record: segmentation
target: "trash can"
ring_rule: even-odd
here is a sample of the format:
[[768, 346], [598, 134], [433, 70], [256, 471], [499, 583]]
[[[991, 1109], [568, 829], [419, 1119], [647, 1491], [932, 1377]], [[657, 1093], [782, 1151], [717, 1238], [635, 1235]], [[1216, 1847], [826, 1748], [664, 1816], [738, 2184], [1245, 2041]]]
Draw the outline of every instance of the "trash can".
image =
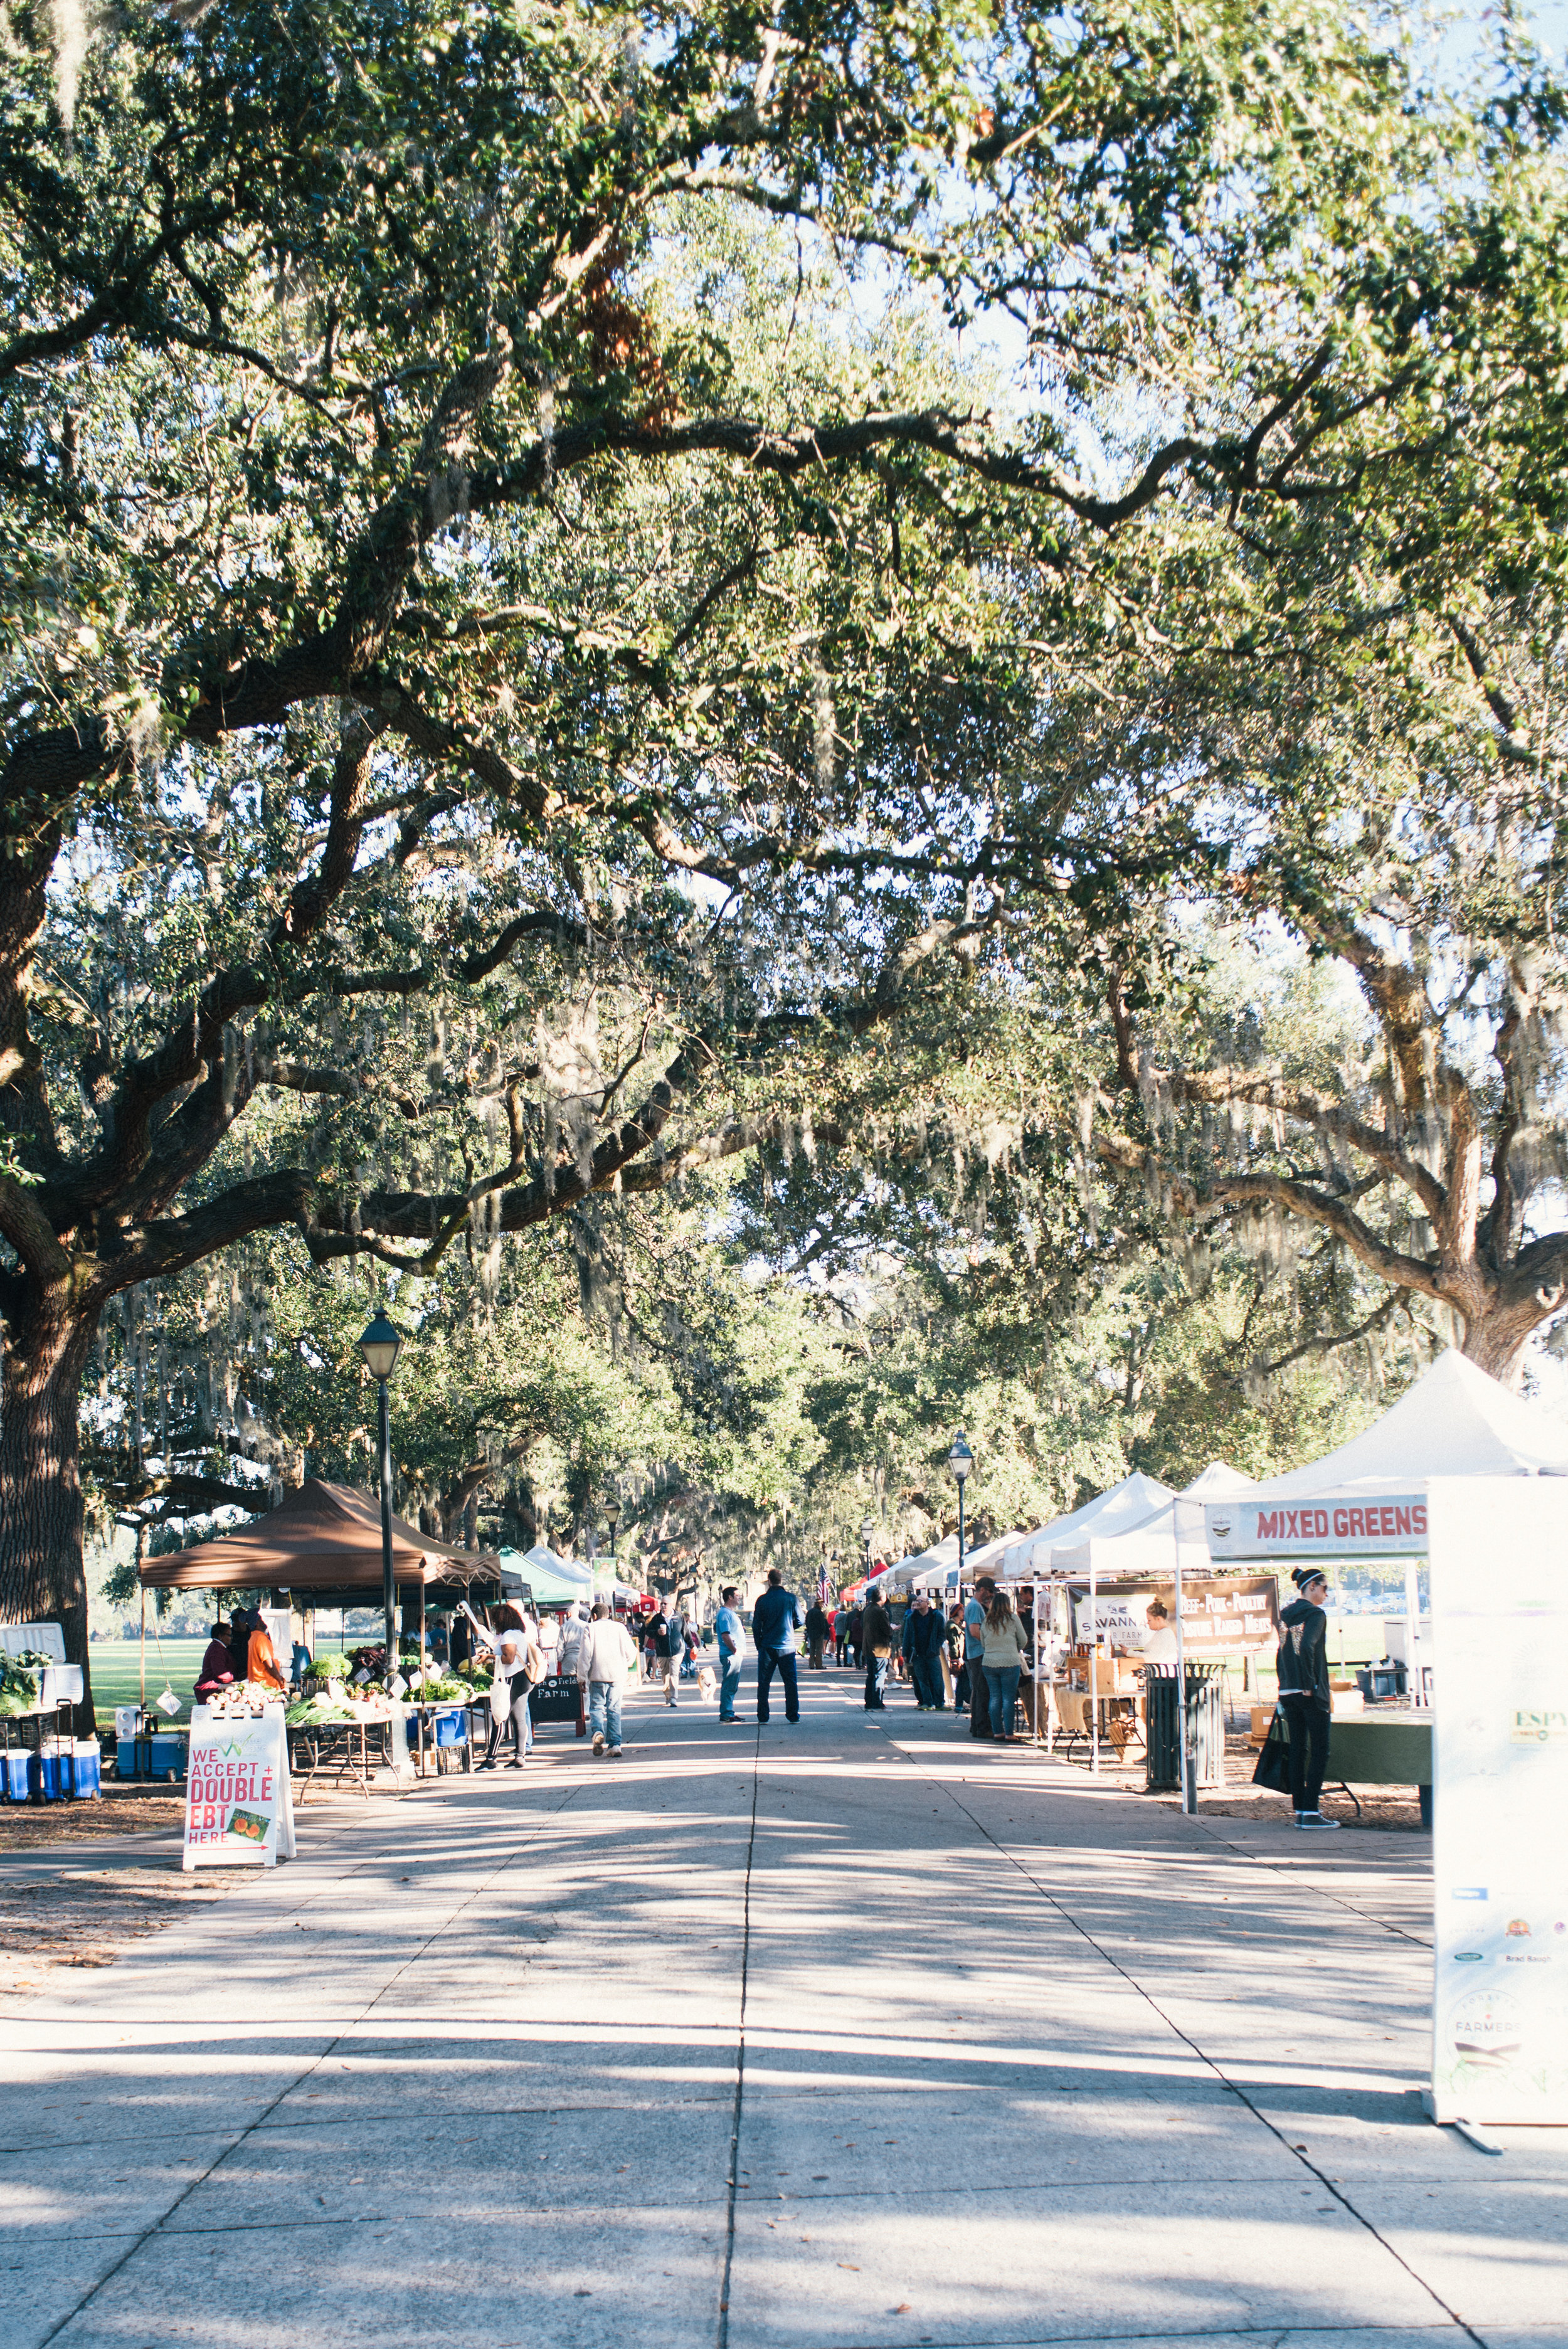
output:
[[[1152, 1664], [1142, 1669], [1146, 1707], [1146, 1791], [1181, 1791], [1182, 1725], [1176, 1667]], [[1224, 1786], [1223, 1664], [1191, 1664], [1186, 1670], [1186, 1700], [1193, 1713], [1197, 1786], [1212, 1789]]]

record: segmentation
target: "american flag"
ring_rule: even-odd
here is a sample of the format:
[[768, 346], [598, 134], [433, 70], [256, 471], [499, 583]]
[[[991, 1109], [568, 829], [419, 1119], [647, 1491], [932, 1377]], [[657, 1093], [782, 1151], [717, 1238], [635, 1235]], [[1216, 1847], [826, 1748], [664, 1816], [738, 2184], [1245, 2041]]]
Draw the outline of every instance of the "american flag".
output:
[[819, 1603], [825, 1607], [828, 1599], [830, 1588], [828, 1566], [825, 1559], [820, 1567], [817, 1595]]

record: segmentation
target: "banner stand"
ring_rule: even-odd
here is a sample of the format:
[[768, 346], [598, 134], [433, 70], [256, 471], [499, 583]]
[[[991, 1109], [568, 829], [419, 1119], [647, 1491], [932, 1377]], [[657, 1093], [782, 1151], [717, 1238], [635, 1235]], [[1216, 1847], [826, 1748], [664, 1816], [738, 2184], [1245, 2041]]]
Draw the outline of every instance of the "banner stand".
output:
[[192, 1710], [188, 1762], [186, 1813], [182, 1870], [190, 1873], [202, 1866], [274, 1866], [279, 1858], [294, 1858], [296, 1847], [284, 1706], [279, 1702], [259, 1706], [196, 1706]]
[[1548, 1477], [1433, 1479], [1429, 1487], [1434, 1830], [1434, 1907], [1431, 2085], [1425, 2106], [1438, 2125], [1568, 2126], [1568, 1841], [1560, 1830], [1568, 1804], [1568, 1703], [1561, 1663], [1568, 1636], [1568, 1591], [1562, 1563], [1568, 1535], [1568, 1482]]

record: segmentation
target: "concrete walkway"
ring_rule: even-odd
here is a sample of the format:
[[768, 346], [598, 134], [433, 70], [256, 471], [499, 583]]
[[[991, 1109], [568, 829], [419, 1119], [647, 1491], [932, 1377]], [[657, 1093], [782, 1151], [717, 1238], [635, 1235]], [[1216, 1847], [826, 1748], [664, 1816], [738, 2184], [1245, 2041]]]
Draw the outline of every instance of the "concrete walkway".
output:
[[1367, 1832], [1310, 1839], [1252, 1820], [1194, 1821], [1058, 1764], [971, 1744], [949, 1718], [863, 1712], [851, 1674], [812, 1678], [801, 1724], [719, 1729], [711, 1706], [634, 1701], [627, 1760], [611, 1764], [551, 1731], [529, 1773], [448, 1779], [354, 1820], [304, 1812], [301, 1858], [187, 1919], [65, 1998], [23, 2003], [1, 2027], [0, 2264], [6, 2349], [461, 2342], [494, 2349], [872, 2349], [885, 2344], [1207, 2343], [1367, 2349], [1568, 2344], [1568, 2148], [1553, 2132], [1496, 2132], [1501, 2159], [1423, 2120], [1429, 1894], [1423, 1839]]

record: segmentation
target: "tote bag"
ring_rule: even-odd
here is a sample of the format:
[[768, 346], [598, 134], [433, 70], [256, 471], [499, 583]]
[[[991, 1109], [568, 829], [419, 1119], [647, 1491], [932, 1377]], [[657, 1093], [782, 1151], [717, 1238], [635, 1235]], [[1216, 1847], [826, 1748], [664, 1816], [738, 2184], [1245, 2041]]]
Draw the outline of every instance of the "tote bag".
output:
[[1288, 1742], [1277, 1706], [1263, 1745], [1260, 1750], [1253, 1776], [1253, 1784], [1279, 1794], [1289, 1794], [1291, 1787]]

